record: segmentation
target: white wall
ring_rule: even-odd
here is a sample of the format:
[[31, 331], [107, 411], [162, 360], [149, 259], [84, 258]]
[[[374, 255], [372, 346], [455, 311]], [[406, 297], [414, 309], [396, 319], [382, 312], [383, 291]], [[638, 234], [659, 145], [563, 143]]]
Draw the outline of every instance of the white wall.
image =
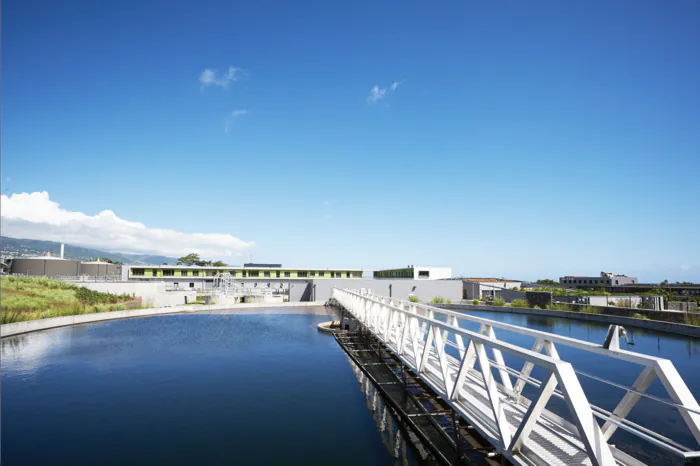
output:
[[149, 304], [158, 307], [175, 306], [185, 304], [185, 295], [190, 303], [196, 299], [196, 292], [190, 292], [174, 291], [172, 292], [166, 291], [166, 284], [162, 282], [147, 283], [143, 282], [111, 282], [99, 283], [78, 283], [79, 286], [83, 286], [91, 290], [116, 294], [124, 294], [124, 293], [141, 297], [144, 305]]
[[[414, 266], [414, 279], [420, 280], [424, 280], [428, 279], [432, 280], [447, 279], [452, 278], [452, 269], [449, 267], [432, 267]], [[427, 271], [429, 274], [429, 278], [421, 277], [419, 271]]]

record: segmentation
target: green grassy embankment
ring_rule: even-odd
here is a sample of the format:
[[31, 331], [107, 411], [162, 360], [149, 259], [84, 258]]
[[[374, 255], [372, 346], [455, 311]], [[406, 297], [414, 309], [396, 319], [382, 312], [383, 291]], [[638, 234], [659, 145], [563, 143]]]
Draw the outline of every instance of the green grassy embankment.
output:
[[127, 309], [127, 301], [131, 305], [135, 304], [133, 296], [126, 294], [119, 295], [94, 291], [66, 282], [39, 277], [7, 276], [0, 278], [0, 291], [1, 323], [4, 324], [23, 321], [72, 315], [122, 310]]

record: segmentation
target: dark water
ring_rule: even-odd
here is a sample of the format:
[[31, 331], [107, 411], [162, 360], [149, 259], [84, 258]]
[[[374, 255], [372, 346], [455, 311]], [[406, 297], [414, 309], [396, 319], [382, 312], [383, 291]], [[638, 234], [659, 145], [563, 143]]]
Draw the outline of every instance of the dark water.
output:
[[[628, 327], [628, 340], [635, 344], [628, 345], [621, 339], [621, 347], [628, 350], [662, 358], [670, 359], [696, 399], [700, 399], [700, 340], [666, 333]], [[608, 325], [575, 320], [494, 312], [471, 312], [475, 316], [601, 344], [605, 341]], [[642, 398], [628, 416], [630, 420], [694, 449], [699, 448], [677, 409], [646, 399]], [[561, 345], [555, 345], [561, 359], [571, 362], [575, 369], [630, 387], [641, 371], [642, 366], [597, 355]], [[649, 464], [682, 464], [677, 457], [639, 440], [630, 434], [618, 429], [609, 442]], [[586, 377], [578, 376], [590, 403], [612, 411], [626, 392]], [[495, 329], [497, 338], [528, 348], [532, 347], [535, 338]], [[671, 399], [658, 378], [651, 385], [647, 392], [665, 399]], [[546, 407], [568, 418], [568, 408], [559, 400], [553, 399]], [[522, 367], [523, 362], [504, 354], [505, 362], [512, 367]], [[545, 373], [536, 368], [532, 375], [541, 381]], [[463, 327], [478, 331], [479, 324], [468, 326], [462, 323]], [[528, 397], [536, 391], [531, 387], [523, 394]]]
[[[365, 384], [361, 386], [344, 353], [331, 337], [317, 333], [315, 326], [330, 317], [310, 314], [221, 314], [168, 316], [118, 321], [53, 330], [2, 340], [2, 465], [68, 464], [73, 465], [161, 464], [176, 465], [209, 464], [321, 464], [360, 465], [416, 464], [415, 455], [386, 431], [387, 415]], [[629, 328], [634, 344], [630, 350], [671, 359], [695, 396], [700, 398], [700, 340]], [[608, 326], [572, 320], [483, 312], [479, 316], [600, 343]], [[560, 356], [578, 369], [631, 386], [642, 367], [559, 346]], [[676, 410], [642, 399], [629, 418], [693, 447], [693, 440]], [[653, 464], [678, 464], [672, 457], [638, 442], [628, 434], [618, 431], [611, 442]], [[591, 402], [611, 410], [624, 393], [583, 377], [581, 381]], [[498, 338], [522, 345], [532, 346], [532, 338], [497, 330]], [[648, 392], [668, 398], [657, 379]], [[547, 408], [557, 411], [566, 409], [553, 400]], [[507, 362], [518, 362], [506, 355]]]
[[216, 314], [168, 316], [117, 321], [54, 330], [2, 340], [2, 465], [153, 465], [312, 464], [367, 465], [415, 464], [405, 444], [394, 452], [400, 459], [395, 461], [379, 424], [388, 422], [386, 417], [373, 412], [346, 357], [332, 337], [318, 333], [315, 325], [330, 318], [325, 315], [293, 314]]

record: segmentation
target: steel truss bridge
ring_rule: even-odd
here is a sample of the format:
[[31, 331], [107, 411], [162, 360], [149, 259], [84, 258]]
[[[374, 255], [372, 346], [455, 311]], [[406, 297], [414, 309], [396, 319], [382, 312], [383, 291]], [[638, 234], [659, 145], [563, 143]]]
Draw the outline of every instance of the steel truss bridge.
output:
[[[612, 445], [609, 438], [617, 431], [625, 431], [647, 446], [652, 445], [672, 454], [680, 464], [700, 461], [699, 447], [691, 448], [626, 418], [641, 397], [678, 411], [691, 436], [700, 444], [700, 407], [671, 361], [620, 349], [616, 325], [611, 343], [606, 346], [398, 299], [373, 295], [366, 290], [336, 289], [332, 290], [334, 300], [369, 331], [390, 351], [492, 444], [501, 455], [516, 465], [641, 465], [646, 464]], [[569, 347], [638, 366], [640, 373], [631, 387], [576, 370], [570, 363], [560, 359], [557, 347]], [[610, 385], [610, 392], [623, 394], [612, 412], [591, 404], [579, 380], [580, 376]], [[535, 338], [531, 349], [497, 339], [496, 329]], [[670, 398], [661, 398], [645, 392], [657, 376]], [[548, 401], [560, 399], [569, 411], [566, 419], [547, 408]], [[467, 330], [464, 325], [479, 323], [479, 332]], [[535, 368], [546, 376], [536, 379], [532, 375]]]

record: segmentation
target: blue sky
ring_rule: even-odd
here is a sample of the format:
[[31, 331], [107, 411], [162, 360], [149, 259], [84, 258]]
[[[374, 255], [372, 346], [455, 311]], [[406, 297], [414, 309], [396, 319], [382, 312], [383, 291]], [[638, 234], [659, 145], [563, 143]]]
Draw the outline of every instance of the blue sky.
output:
[[[602, 270], [638, 275], [643, 280], [700, 280], [700, 27], [700, 2], [579, 2], [267, 2], [63, 1], [5, 0], [2, 18], [2, 194], [45, 192], [63, 209], [92, 216], [108, 209], [121, 219], [182, 233], [221, 233], [255, 244], [237, 251], [245, 257], [288, 265], [375, 268], [413, 264], [453, 266], [455, 274], [533, 279], [568, 274], [596, 274]], [[111, 239], [91, 234], [109, 247]]]

